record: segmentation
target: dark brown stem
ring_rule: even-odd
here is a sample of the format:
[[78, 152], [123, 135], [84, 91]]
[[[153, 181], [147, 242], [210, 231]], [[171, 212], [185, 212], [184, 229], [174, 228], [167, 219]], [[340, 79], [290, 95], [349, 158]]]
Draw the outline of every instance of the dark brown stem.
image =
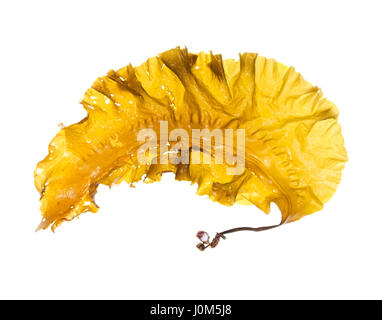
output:
[[243, 231], [249, 231], [258, 232], [272, 229], [280, 226], [285, 223], [282, 221], [280, 224], [269, 226], [253, 228], [254, 227], [240, 227], [231, 229], [221, 232], [216, 233], [216, 234], [212, 241], [204, 244], [202, 243], [198, 244], [198, 246], [199, 250], [203, 251], [208, 247], [215, 248], [218, 244], [220, 240], [220, 238], [225, 239], [226, 239], [225, 234], [226, 234]]
[[255, 228], [251, 227], [240, 227], [231, 229], [221, 232], [217, 233], [221, 235], [237, 232], [244, 231], [251, 231], [258, 232], [267, 230], [275, 228], [280, 226], [282, 224], [278, 224], [278, 225], [267, 226], [263, 227], [259, 227]]

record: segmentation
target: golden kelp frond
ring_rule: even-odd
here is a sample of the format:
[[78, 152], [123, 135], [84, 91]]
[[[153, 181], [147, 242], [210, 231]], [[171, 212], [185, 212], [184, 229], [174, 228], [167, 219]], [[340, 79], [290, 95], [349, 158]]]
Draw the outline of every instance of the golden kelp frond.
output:
[[[203, 53], [191, 54], [185, 49], [176, 48], [163, 53], [134, 68], [130, 65], [99, 78], [85, 94], [82, 103], [89, 115], [77, 124], [63, 128], [51, 142], [48, 156], [38, 164], [35, 173], [35, 185], [41, 195], [41, 208], [43, 219], [39, 227], [44, 229], [51, 225], [53, 229], [65, 220], [71, 220], [85, 211], [98, 211], [93, 199], [99, 184], [114, 185], [122, 182], [135, 183], [145, 177], [147, 182], [160, 181], [162, 172], [173, 171], [178, 179], [199, 183], [198, 194], [207, 195], [213, 200], [229, 206], [234, 203], [253, 204], [268, 214], [271, 202], [275, 202], [281, 210], [283, 222], [291, 222], [321, 209], [334, 193], [341, 178], [341, 172], [347, 159], [340, 127], [337, 121], [338, 111], [335, 105], [324, 98], [319, 88], [313, 86], [302, 78], [294, 69], [252, 53], [241, 54], [239, 61], [223, 60], [221, 56]], [[143, 165], [138, 162], [137, 150], [143, 144], [136, 139], [140, 130], [150, 128], [160, 135], [160, 121], [168, 121], [168, 130], [180, 128], [191, 134], [192, 129], [245, 129], [245, 170], [238, 175], [227, 174], [227, 164], [218, 164], [215, 160], [215, 149], [211, 153], [212, 160], [209, 165], [194, 160], [205, 151], [195, 149], [190, 145], [189, 164], [158, 164], [150, 161]]]

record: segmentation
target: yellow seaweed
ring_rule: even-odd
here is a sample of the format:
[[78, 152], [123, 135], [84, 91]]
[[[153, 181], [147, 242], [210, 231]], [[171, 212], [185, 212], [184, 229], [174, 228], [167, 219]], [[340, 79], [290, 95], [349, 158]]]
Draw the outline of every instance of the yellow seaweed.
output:
[[[138, 67], [127, 66], [97, 79], [84, 96], [81, 103], [88, 113], [87, 117], [78, 123], [62, 128], [50, 144], [48, 156], [38, 164], [35, 173], [35, 185], [41, 196], [41, 210], [43, 218], [39, 228], [45, 229], [51, 225], [53, 230], [64, 221], [68, 221], [84, 212], [99, 210], [93, 199], [99, 184], [112, 185], [125, 181], [130, 184], [140, 181], [144, 176], [146, 182], [159, 181], [163, 172], [174, 172], [177, 180], [186, 180], [198, 183], [198, 194], [207, 195], [213, 200], [226, 205], [236, 203], [253, 204], [268, 214], [271, 202], [276, 202], [282, 214], [282, 223], [291, 222], [321, 209], [334, 193], [341, 179], [341, 172], [347, 159], [336, 106], [324, 98], [320, 90], [303, 79], [295, 69], [253, 53], [242, 53], [238, 61], [230, 59], [223, 61], [221, 56], [206, 53], [192, 54], [185, 49], [176, 48], [149, 59]], [[199, 164], [193, 159], [204, 150], [195, 150], [190, 146], [190, 164], [155, 164], [149, 161], [143, 165], [137, 162], [137, 150], [143, 144], [136, 139], [140, 129], [150, 128], [159, 133], [160, 121], [167, 121], [169, 130], [180, 127], [190, 133], [192, 129], [245, 129], [245, 170], [239, 175], [226, 174], [226, 164]]]

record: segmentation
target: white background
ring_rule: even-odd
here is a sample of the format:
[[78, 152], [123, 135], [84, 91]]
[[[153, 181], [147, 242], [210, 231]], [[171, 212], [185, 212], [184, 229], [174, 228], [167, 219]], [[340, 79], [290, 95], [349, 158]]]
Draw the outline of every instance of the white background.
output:
[[[0, 5], [1, 178], [0, 233], [0, 298], [150, 298], [154, 299], [217, 298], [235, 299], [274, 298], [382, 298], [382, 280], [381, 143], [382, 117], [381, 84], [382, 65], [381, 32], [381, 1], [195, 1], [2, 1]], [[277, 229], [261, 233], [240, 233], [231, 235], [217, 249], [198, 252], [195, 232], [203, 228], [211, 234], [236, 226], [259, 226], [278, 222], [279, 214], [275, 206], [270, 216], [266, 216], [254, 207], [224, 207], [195, 194], [196, 187], [184, 182], [175, 182], [172, 176], [165, 176], [161, 183], [146, 185], [141, 183], [134, 189], [124, 185], [111, 189], [100, 187], [96, 199], [101, 211], [96, 214], [85, 214], [71, 223], [66, 223], [53, 234], [49, 231], [33, 232], [40, 221], [38, 194], [33, 185], [33, 171], [37, 162], [47, 155], [47, 145], [58, 130], [58, 123], [71, 124], [82, 119], [86, 113], [78, 103], [85, 91], [97, 77], [129, 63], [136, 65], [157, 54], [179, 45], [186, 45], [192, 53], [212, 50], [226, 58], [236, 57], [239, 52], [255, 52], [295, 67], [310, 82], [321, 87], [325, 95], [337, 104], [341, 112], [340, 120], [350, 160], [347, 164], [338, 191], [321, 212]]]

